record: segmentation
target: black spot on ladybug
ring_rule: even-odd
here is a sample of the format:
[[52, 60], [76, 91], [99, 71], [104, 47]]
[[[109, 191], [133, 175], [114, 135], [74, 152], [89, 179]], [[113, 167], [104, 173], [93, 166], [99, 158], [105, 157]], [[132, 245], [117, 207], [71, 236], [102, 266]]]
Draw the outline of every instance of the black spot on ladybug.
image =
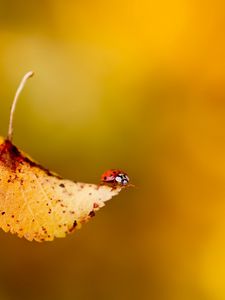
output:
[[6, 213], [4, 211], [0, 214], [4, 215]]
[[106, 178], [108, 177], [104, 176], [104, 180], [108, 179]]

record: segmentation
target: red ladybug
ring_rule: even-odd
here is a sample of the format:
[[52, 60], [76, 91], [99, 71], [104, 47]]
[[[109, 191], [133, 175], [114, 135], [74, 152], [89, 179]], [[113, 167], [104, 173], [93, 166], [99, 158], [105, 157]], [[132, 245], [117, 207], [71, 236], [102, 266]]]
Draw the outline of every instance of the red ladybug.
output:
[[126, 173], [121, 170], [117, 169], [110, 169], [103, 173], [103, 175], [101, 177], [101, 182], [103, 183], [107, 183], [115, 185], [120, 185], [124, 186], [128, 184], [129, 182], [129, 178]]

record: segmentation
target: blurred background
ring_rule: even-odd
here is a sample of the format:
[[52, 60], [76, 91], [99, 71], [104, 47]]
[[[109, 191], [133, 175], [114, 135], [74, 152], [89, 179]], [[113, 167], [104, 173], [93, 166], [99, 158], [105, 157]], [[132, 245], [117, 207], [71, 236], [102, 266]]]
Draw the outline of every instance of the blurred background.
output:
[[110, 168], [120, 168], [126, 170], [136, 188], [125, 190], [98, 213], [96, 217], [73, 235], [47, 243], [31, 243], [10, 234], [0, 233], [0, 300], [50, 299], [61, 300], [79, 299], [208, 300], [225, 300], [225, 5], [223, 1], [193, 1], [189, 0], [153, 1], [142, 0], [102, 1], [61, 1], [57, 0], [21, 1], [0, 1], [0, 135], [6, 135], [10, 106], [16, 89], [22, 76], [31, 69], [35, 71], [35, 77], [29, 81], [18, 104], [15, 119], [14, 142], [43, 165], [67, 178], [80, 181], [98, 183], [101, 173]]

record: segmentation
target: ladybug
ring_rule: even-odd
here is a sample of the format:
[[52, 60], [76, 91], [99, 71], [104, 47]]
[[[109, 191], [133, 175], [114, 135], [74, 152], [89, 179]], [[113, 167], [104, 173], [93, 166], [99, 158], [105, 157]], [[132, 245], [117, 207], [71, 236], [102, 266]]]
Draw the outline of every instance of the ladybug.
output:
[[129, 178], [127, 174], [121, 170], [117, 169], [110, 169], [103, 173], [101, 177], [101, 182], [103, 183], [107, 183], [115, 185], [119, 185], [124, 186], [128, 184], [129, 182]]

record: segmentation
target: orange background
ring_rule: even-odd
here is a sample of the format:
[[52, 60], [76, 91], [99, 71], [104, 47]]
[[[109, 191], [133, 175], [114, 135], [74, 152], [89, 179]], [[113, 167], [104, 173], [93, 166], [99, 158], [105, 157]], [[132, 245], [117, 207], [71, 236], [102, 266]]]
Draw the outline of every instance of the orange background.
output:
[[102, 172], [112, 167], [125, 169], [137, 188], [125, 190], [96, 215], [93, 220], [73, 235], [47, 243], [30, 243], [9, 234], [0, 233], [0, 299], [55, 299], [97, 299], [118, 300], [122, 299], [187, 300], [225, 300], [225, 73], [225, 5], [223, 1], [154, 1], [140, 0], [102, 1], [58, 1], [54, 0], [28, 1], [2, 1], [0, 5], [0, 135], [6, 135], [10, 106], [17, 86], [24, 73], [31, 69], [35, 71], [35, 77], [29, 81], [18, 104], [15, 119], [15, 143], [43, 165], [67, 178], [80, 181], [97, 183]]

